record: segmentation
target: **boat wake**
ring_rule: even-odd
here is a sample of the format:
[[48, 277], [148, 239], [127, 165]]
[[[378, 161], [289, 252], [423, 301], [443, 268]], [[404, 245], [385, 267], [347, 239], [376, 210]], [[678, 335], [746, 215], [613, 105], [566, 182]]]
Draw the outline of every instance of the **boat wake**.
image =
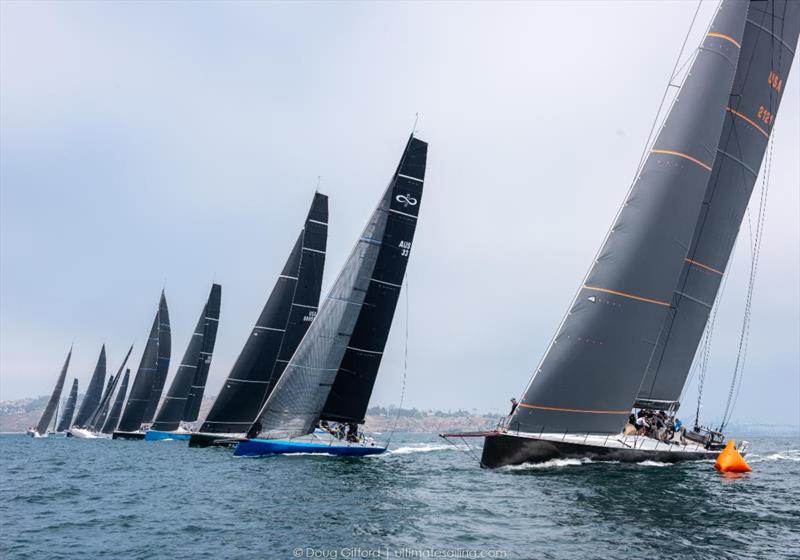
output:
[[666, 467], [671, 466], [675, 463], [669, 463], [650, 460], [647, 460], [636, 463], [641, 466], [656, 467]]
[[401, 447], [393, 450], [388, 451], [383, 455], [404, 455], [418, 453], [424, 453], [449, 450], [461, 450], [453, 445], [431, 444], [420, 444], [422, 445], [408, 446]]
[[508, 465], [500, 468], [501, 471], [514, 472], [536, 470], [542, 470], [575, 466], [594, 463], [591, 459], [585, 458], [581, 459], [573, 458], [567, 458], [565, 459], [553, 459], [540, 463], [527, 463], [519, 465]]
[[800, 462], [800, 449], [791, 449], [765, 455], [751, 454], [747, 457], [748, 463], [754, 463], [774, 461], [787, 461]]

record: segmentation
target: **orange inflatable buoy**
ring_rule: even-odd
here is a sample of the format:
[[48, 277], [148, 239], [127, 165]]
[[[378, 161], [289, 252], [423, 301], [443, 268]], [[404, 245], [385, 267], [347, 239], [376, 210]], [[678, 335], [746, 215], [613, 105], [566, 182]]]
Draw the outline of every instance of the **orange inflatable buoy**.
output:
[[724, 473], [728, 472], [737, 473], [751, 472], [752, 468], [747, 463], [735, 446], [735, 442], [732, 438], [718, 457], [715, 464], [715, 468], [719, 471]]

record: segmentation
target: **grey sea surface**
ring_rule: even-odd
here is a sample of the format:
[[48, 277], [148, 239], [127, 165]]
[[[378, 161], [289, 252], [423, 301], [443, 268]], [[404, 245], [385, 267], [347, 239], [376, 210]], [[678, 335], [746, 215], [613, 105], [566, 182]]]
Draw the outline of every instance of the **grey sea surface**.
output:
[[236, 459], [228, 449], [189, 449], [185, 442], [86, 440], [58, 437], [33, 440], [22, 435], [0, 435], [0, 557], [4, 559], [119, 558], [154, 559], [249, 558], [800, 558], [800, 435], [751, 437], [750, 463], [755, 471], [740, 477], [723, 476], [707, 461], [670, 465], [651, 462], [636, 464], [595, 463], [567, 460], [488, 471], [479, 468], [474, 454], [480, 449], [457, 448], [432, 434], [395, 434], [386, 455], [357, 459], [307, 455]]

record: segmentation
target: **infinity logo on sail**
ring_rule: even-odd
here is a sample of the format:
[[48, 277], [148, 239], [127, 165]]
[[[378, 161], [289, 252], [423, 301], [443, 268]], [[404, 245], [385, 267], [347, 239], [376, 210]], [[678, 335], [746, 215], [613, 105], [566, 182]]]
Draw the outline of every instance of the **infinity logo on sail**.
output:
[[417, 206], [418, 200], [412, 197], [410, 193], [406, 195], [398, 195], [394, 198], [400, 203], [403, 204], [406, 209], [409, 206]]

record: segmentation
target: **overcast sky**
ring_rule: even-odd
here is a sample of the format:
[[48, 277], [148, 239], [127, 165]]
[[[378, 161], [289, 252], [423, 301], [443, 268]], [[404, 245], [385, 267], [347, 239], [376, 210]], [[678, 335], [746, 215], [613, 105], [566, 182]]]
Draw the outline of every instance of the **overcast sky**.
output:
[[[322, 191], [330, 196], [330, 226], [324, 292], [335, 276], [391, 174], [418, 112], [418, 136], [430, 142], [427, 179], [409, 272], [409, 316], [400, 304], [371, 403], [398, 403], [401, 393], [405, 322], [409, 321], [406, 407], [506, 411], [508, 398], [520, 395], [569, 304], [628, 189], [670, 73], [695, 10], [696, 2], [382, 3], [98, 3], [1, 2], [0, 7], [0, 259], [0, 399], [49, 394], [70, 343], [76, 344], [70, 373], [85, 389], [102, 342], [107, 344], [110, 370], [115, 370], [131, 341], [136, 343], [131, 365], [137, 366], [161, 289], [165, 285], [172, 323], [174, 373], [213, 279], [223, 285], [221, 323], [207, 391], [216, 395], [260, 311], [301, 226], [319, 175]], [[797, 424], [800, 407], [800, 280], [798, 212], [800, 208], [800, 87], [796, 62], [777, 118], [766, 227], [754, 302], [746, 374], [734, 420]], [[724, 406], [741, 325], [749, 260], [746, 242], [739, 242], [715, 333], [703, 417], [713, 418]], [[716, 2], [705, 2], [688, 45], [696, 47]]]

